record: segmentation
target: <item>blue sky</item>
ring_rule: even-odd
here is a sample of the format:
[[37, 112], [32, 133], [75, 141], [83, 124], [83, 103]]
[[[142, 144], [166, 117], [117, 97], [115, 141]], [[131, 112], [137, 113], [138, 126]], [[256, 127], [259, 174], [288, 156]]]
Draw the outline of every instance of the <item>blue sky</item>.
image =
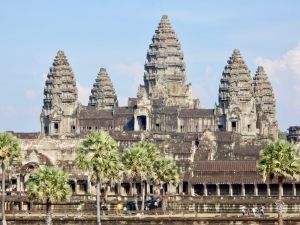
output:
[[192, 83], [193, 87], [194, 97], [200, 99], [202, 108], [211, 108], [218, 99], [218, 88], [224, 66], [235, 48], [239, 48], [253, 77], [258, 65], [264, 66], [273, 86], [277, 103], [277, 117], [280, 129], [285, 130], [292, 125], [300, 125], [300, 12], [300, 1], [177, 1], [133, 1], [78, 1], [74, 0], [54, 1], [8, 1], [0, 0], [0, 24], [1, 30], [0, 43], [0, 132], [11, 130], [18, 132], [32, 132], [40, 130], [39, 116], [43, 102], [43, 89], [46, 75], [58, 50], [64, 50], [75, 75], [79, 91], [79, 99], [83, 104], [87, 104], [89, 94], [100, 67], [105, 67], [113, 82], [120, 103], [125, 105], [128, 97], [135, 97], [138, 85], [143, 82], [143, 66], [146, 60], [146, 54], [153, 34], [163, 14], [167, 14], [175, 31], [178, 36], [185, 56], [187, 83]]

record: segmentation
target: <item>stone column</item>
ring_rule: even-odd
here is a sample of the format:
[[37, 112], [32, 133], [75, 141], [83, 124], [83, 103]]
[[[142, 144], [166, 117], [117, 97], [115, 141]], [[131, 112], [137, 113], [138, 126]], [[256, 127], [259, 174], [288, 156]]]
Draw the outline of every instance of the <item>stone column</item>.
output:
[[241, 185], [241, 192], [242, 196], [245, 196], [245, 184], [243, 182]]
[[231, 182], [229, 185], [229, 196], [233, 196], [233, 188]]
[[297, 184], [293, 183], [293, 196], [296, 196], [297, 194], [296, 185]]
[[179, 194], [182, 195], [183, 195], [183, 183], [181, 181], [179, 184]]
[[257, 183], [254, 183], [254, 196], [258, 196], [258, 190]]
[[267, 196], [270, 196], [271, 195], [270, 188], [270, 184], [269, 183], [265, 184], [267, 185]]
[[192, 186], [190, 182], [187, 182], [187, 195], [191, 195], [192, 189], [191, 191], [192, 187]]
[[203, 184], [203, 195], [206, 196], [207, 196], [208, 192], [207, 194], [207, 188], [206, 184]]
[[73, 194], [78, 194], [77, 180], [78, 179], [74, 179], [75, 187], [75, 193]]
[[90, 177], [88, 177], [87, 182], [87, 188], [86, 186], [87, 190], [87, 194], [91, 194], [91, 181]]
[[220, 184], [218, 182], [216, 185], [216, 195], [219, 196], [220, 196]]
[[16, 187], [17, 185], [17, 191], [20, 191], [21, 187], [20, 176], [22, 175], [17, 175], [17, 182]]
[[120, 196], [121, 196], [121, 183], [118, 183], [117, 186], [117, 195]]

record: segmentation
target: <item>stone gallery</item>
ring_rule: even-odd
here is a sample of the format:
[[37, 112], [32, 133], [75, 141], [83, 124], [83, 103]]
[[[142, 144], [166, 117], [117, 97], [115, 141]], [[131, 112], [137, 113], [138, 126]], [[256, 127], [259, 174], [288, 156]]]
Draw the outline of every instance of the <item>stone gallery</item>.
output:
[[[189, 197], [189, 207], [206, 204], [205, 202], [197, 202], [197, 198], [211, 199], [211, 204], [216, 208], [223, 204], [232, 204], [233, 199], [228, 197], [246, 198], [248, 196], [265, 199], [269, 196], [279, 194], [276, 182], [264, 182], [255, 170], [259, 152], [270, 141], [278, 140], [278, 123], [276, 119], [276, 103], [272, 87], [262, 65], [258, 67], [253, 79], [239, 50], [235, 48], [220, 75], [218, 104], [212, 105], [212, 109], [202, 109], [200, 100], [193, 98], [192, 84], [186, 84], [186, 78], [184, 58], [178, 38], [171, 26], [167, 16], [163, 15], [147, 52], [147, 62], [145, 63], [144, 84], [139, 86], [136, 98], [128, 98], [128, 107], [119, 107], [113, 84], [106, 69], [101, 67], [93, 85], [87, 107], [79, 103], [75, 77], [63, 51], [58, 51], [47, 77], [44, 89], [44, 101], [40, 115], [41, 131], [37, 133], [12, 133], [20, 140], [24, 158], [22, 163], [13, 165], [7, 178], [6, 185], [17, 191], [25, 190], [25, 183], [33, 169], [45, 165], [60, 167], [70, 174], [70, 183], [74, 193], [71, 201], [81, 199], [83, 203], [96, 191], [89, 172], [79, 170], [74, 163], [76, 149], [87, 133], [93, 130], [104, 129], [117, 141], [120, 153], [135, 142], [146, 141], [156, 144], [162, 155], [175, 160], [178, 166], [182, 182], [176, 186], [165, 185], [166, 193], [174, 200], [170, 207], [178, 207], [183, 204], [182, 199]], [[128, 201], [135, 193], [140, 194], [142, 181], [124, 178], [121, 183], [113, 185], [107, 184], [107, 193], [110, 198]], [[286, 180], [283, 186], [283, 195], [292, 198], [300, 194], [300, 183]], [[299, 143], [300, 127], [290, 127], [288, 139], [295, 144]], [[146, 183], [146, 195], [149, 197], [157, 194], [157, 187], [150, 183]], [[7, 203], [7, 207], [29, 208], [30, 204], [25, 202], [21, 204], [16, 201], [12, 204]], [[223, 203], [218, 196], [224, 196]]]

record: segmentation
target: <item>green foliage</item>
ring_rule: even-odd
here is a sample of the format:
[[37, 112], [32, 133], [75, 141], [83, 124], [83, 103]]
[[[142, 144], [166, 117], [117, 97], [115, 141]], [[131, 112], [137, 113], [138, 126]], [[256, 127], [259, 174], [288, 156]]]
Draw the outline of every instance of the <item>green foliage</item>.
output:
[[265, 181], [268, 177], [271, 181], [276, 177], [282, 177], [283, 179], [287, 178], [291, 179], [295, 179], [300, 173], [300, 159], [297, 155], [294, 149], [294, 146], [288, 142], [283, 140], [278, 141], [269, 143], [269, 145], [264, 149], [260, 151], [260, 158], [257, 164], [257, 170], [262, 176]]
[[154, 170], [156, 175], [155, 182], [156, 182], [160, 185], [159, 186], [165, 183], [171, 183], [175, 185], [178, 184], [180, 179], [179, 180], [178, 168], [175, 162], [171, 159], [164, 158], [162, 157], [158, 157], [158, 158], [154, 163]]
[[30, 176], [27, 182], [26, 181], [26, 186], [28, 190], [28, 198], [31, 200], [37, 199], [46, 200], [51, 202], [60, 201], [65, 201], [71, 196], [72, 192], [70, 185], [68, 183], [69, 179], [69, 175], [63, 171], [59, 168], [53, 167], [49, 167], [45, 166], [47, 167], [39, 168], [35, 169]]
[[153, 169], [153, 162], [149, 156], [149, 155], [146, 149], [138, 146], [134, 146], [129, 148], [128, 148], [123, 152], [122, 159], [124, 166], [125, 172], [127, 176], [132, 178], [136, 177], [140, 177], [142, 181], [146, 180], [150, 177], [156, 176], [155, 175]]
[[0, 134], [0, 161], [6, 165], [11, 164], [13, 160], [16, 160], [21, 161], [22, 159], [22, 153], [20, 147], [20, 145], [18, 139], [14, 137], [11, 133], [7, 132], [5, 132]]
[[114, 181], [121, 179], [123, 170], [118, 151], [118, 147], [116, 141], [106, 132], [102, 130], [93, 131], [87, 135], [85, 139], [83, 140], [79, 149], [77, 150], [75, 162], [78, 167], [85, 170], [92, 171], [94, 178], [98, 177], [102, 179], [108, 179]]
[[278, 134], [278, 139], [281, 140], [287, 140], [287, 137], [288, 133], [286, 132], [280, 131], [279, 129]]

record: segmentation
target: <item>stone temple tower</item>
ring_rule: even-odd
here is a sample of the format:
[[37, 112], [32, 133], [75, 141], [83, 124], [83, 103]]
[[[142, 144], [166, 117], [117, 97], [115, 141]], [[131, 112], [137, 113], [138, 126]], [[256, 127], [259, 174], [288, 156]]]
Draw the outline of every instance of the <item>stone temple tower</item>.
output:
[[91, 94], [89, 97], [89, 101], [88, 105], [97, 107], [99, 109], [112, 109], [116, 106], [118, 106], [118, 104], [117, 97], [115, 93], [115, 88], [114, 90], [113, 85], [107, 73], [105, 68], [101, 68], [98, 74], [96, 81], [93, 86], [93, 89], [91, 90]]
[[276, 118], [276, 103], [275, 98], [271, 84], [262, 66], [259, 66], [253, 79], [254, 93], [255, 102], [256, 106], [257, 120], [256, 125], [257, 133], [266, 138], [272, 140], [277, 140], [278, 136], [278, 124]]
[[256, 112], [254, 98], [253, 93], [252, 80], [249, 73], [248, 68], [243, 59], [238, 49], [235, 49], [232, 55], [227, 62], [228, 64], [225, 66], [221, 80], [221, 83], [219, 87], [219, 105], [217, 110], [219, 118], [218, 125], [219, 129], [223, 131], [235, 131], [241, 134], [245, 138], [250, 138], [255, 136], [256, 126]]
[[44, 103], [40, 118], [41, 126], [42, 136], [59, 136], [63, 134], [65, 136], [73, 136], [80, 131], [77, 125], [77, 116], [78, 100], [76, 83], [72, 69], [69, 64], [63, 51], [58, 51], [57, 55], [54, 60], [53, 66], [50, 67], [50, 71], [47, 76], [47, 78], [44, 89]]
[[163, 15], [161, 20], [150, 45], [147, 54], [147, 61], [145, 64], [144, 80], [145, 86], [140, 86], [138, 93], [138, 97], [145, 97], [150, 98], [163, 99], [166, 105], [171, 106], [180, 106], [183, 108], [194, 108], [194, 104], [200, 108], [200, 104], [199, 100], [193, 100], [192, 88], [191, 84], [185, 85], [186, 77], [185, 70], [186, 66], [183, 60], [184, 56], [181, 51], [181, 47], [177, 36], [172, 28], [167, 15]]

